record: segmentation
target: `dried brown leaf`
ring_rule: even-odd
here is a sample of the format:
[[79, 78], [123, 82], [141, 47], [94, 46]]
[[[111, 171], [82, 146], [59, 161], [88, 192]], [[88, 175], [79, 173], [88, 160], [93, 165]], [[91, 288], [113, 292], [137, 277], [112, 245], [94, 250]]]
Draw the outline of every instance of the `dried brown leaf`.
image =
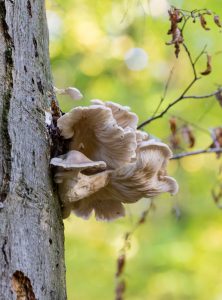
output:
[[191, 127], [187, 125], [184, 125], [182, 129], [182, 134], [185, 141], [188, 145], [189, 149], [190, 148], [194, 147], [195, 143], [196, 140]]
[[144, 224], [146, 221], [147, 215], [149, 211], [150, 210], [147, 210], [143, 211], [141, 216], [138, 222], [138, 225]]
[[214, 20], [215, 24], [219, 27], [222, 27], [222, 25], [220, 19], [218, 15], [216, 15], [214, 16]]
[[216, 92], [215, 96], [221, 107], [222, 105], [222, 91], [220, 88], [217, 93]]
[[117, 264], [117, 268], [116, 277], [118, 277], [122, 274], [125, 264], [125, 255], [123, 255], [125, 254], [121, 255], [118, 257]]
[[211, 191], [212, 197], [214, 202], [219, 209], [222, 209], [221, 199], [222, 197], [222, 189], [220, 185], [219, 190], [217, 193], [215, 190], [213, 190]]
[[178, 27], [173, 29], [171, 35], [172, 33], [172, 39], [171, 41], [166, 43], [166, 45], [169, 45], [181, 43], [183, 42], [183, 39], [181, 31]]
[[211, 57], [210, 55], [207, 55], [207, 65], [206, 70], [200, 73], [202, 75], [208, 75], [212, 72]]
[[170, 138], [170, 144], [172, 149], [178, 149], [180, 145], [180, 139], [178, 135], [172, 135]]
[[172, 35], [172, 39], [171, 41], [166, 43], [166, 45], [175, 45], [175, 53], [176, 57], [178, 57], [180, 50], [180, 46], [179, 44], [183, 42], [183, 38], [181, 30], [178, 27], [178, 23], [182, 21], [183, 17], [181, 14], [180, 10], [179, 10], [175, 8], [171, 8], [168, 12], [169, 13], [169, 17], [171, 24], [171, 26], [167, 33]]
[[[213, 142], [210, 147], [211, 148], [222, 148], [222, 127], [216, 127], [212, 129], [211, 134], [211, 135]], [[218, 153], [217, 156], [218, 158], [220, 155], [220, 153]]]
[[207, 23], [205, 18], [203, 14], [201, 14], [199, 15], [200, 19], [200, 22], [202, 27], [206, 30], [211, 30], [209, 29], [211, 28], [207, 27]]
[[124, 280], [123, 280], [119, 282], [118, 283], [116, 287], [116, 292], [115, 290], [116, 294], [116, 298], [114, 299], [119, 300], [123, 300], [123, 295], [125, 291], [126, 287], [126, 284]]
[[176, 58], [178, 58], [180, 51], [180, 46], [177, 42], [175, 45], [175, 54]]
[[170, 131], [171, 129], [172, 134], [175, 134], [177, 129], [177, 121], [175, 117], [173, 117], [169, 119], [170, 127]]
[[171, 26], [172, 24], [175, 25], [176, 25], [176, 24], [181, 22], [183, 18], [183, 16], [181, 16], [181, 14], [180, 10], [175, 8], [170, 8], [172, 9], [168, 10], [169, 18], [171, 22]]

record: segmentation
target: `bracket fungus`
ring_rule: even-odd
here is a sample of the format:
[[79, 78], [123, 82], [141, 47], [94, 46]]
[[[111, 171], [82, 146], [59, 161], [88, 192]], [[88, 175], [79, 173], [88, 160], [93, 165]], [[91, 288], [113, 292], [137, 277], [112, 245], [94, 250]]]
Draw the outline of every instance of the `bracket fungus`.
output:
[[56, 167], [55, 180], [59, 187], [59, 193], [63, 208], [63, 218], [68, 217], [72, 210], [77, 216], [88, 218], [94, 210], [97, 219], [102, 220], [112, 220], [125, 215], [124, 203], [133, 203], [143, 198], [152, 198], [162, 193], [167, 192], [174, 194], [178, 191], [178, 186], [176, 180], [171, 177], [167, 176], [166, 167], [168, 161], [173, 154], [166, 144], [150, 139], [147, 133], [137, 130], [138, 116], [130, 111], [129, 108], [112, 102], [103, 102], [100, 100], [92, 100], [92, 104], [88, 107], [76, 107], [58, 119], [57, 124], [60, 131], [64, 139], [69, 139], [69, 150], [67, 154], [52, 158], [51, 164]]

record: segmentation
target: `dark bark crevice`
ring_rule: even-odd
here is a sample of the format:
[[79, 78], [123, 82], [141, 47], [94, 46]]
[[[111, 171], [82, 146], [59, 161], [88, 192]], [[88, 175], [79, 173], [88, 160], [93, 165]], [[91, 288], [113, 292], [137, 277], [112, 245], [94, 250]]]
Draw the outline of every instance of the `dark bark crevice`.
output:
[[8, 241], [7, 237], [4, 237], [4, 241], [2, 247], [1, 248], [3, 255], [5, 263], [7, 266], [9, 263], [8, 258], [6, 253], [6, 249], [7, 241]]
[[1, 120], [2, 128], [1, 132], [2, 146], [2, 157], [3, 155], [2, 162], [3, 162], [2, 169], [2, 180], [0, 190], [0, 202], [4, 202], [7, 197], [9, 190], [10, 181], [11, 175], [11, 141], [9, 131], [8, 121], [9, 117], [10, 103], [12, 95], [13, 85], [13, 78], [12, 74], [13, 66], [13, 55], [12, 57], [13, 42], [11, 37], [9, 33], [8, 26], [6, 20], [6, 9], [4, 1], [0, 1], [0, 11], [1, 25], [6, 47], [5, 54], [5, 83], [3, 95], [3, 100]]

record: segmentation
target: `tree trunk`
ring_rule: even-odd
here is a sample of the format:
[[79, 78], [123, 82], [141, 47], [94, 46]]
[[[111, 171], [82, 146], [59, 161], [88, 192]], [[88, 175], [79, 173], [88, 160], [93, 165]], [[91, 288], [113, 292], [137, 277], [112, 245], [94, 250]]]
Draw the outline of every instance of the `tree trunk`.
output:
[[52, 86], [48, 50], [48, 34], [45, 15], [44, 0], [0, 0], [0, 151], [0, 300], [20, 299], [59, 300], [66, 299], [64, 256], [64, 233], [59, 202], [53, 184], [49, 166], [50, 154], [50, 141], [45, 122], [45, 111], [50, 105], [51, 100], [49, 96], [52, 91]]

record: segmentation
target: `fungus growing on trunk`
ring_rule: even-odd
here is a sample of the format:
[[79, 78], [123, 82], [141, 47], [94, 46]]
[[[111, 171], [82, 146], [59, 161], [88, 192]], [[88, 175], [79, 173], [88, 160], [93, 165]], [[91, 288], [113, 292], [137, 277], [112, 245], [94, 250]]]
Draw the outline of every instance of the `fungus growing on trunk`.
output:
[[62, 95], [66, 95], [73, 99], [74, 100], [79, 100], [83, 98], [83, 96], [80, 91], [76, 88], [74, 87], [70, 87], [63, 89], [59, 89], [55, 87], [54, 88], [54, 92], [57, 94]]
[[77, 215], [84, 218], [88, 218], [94, 210], [96, 219], [111, 220], [125, 215], [123, 203], [133, 203], [144, 197], [151, 198], [165, 192], [173, 194], [177, 193], [178, 187], [177, 182], [171, 177], [167, 176], [166, 167], [168, 161], [172, 155], [171, 151], [166, 144], [150, 140], [147, 134], [136, 129], [138, 121], [137, 115], [129, 111], [129, 108], [110, 102], [103, 102], [100, 100], [93, 100], [89, 107], [76, 107], [58, 119], [57, 123], [62, 136], [66, 139], [70, 139], [69, 146], [69, 152], [51, 160], [51, 164], [56, 167], [55, 180], [59, 186], [59, 193], [63, 206], [63, 216], [67, 218], [72, 210]]

